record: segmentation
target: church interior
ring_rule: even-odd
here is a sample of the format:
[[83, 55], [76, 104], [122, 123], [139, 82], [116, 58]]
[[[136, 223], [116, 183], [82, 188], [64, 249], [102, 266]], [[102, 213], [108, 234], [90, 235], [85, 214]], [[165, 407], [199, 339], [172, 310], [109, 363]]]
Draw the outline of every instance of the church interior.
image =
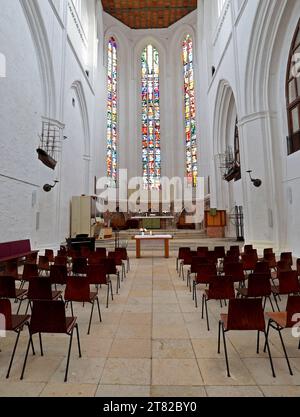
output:
[[0, 397], [178, 397], [300, 397], [300, 145], [300, 0], [0, 0], [0, 147], [2, 158], [0, 166]]

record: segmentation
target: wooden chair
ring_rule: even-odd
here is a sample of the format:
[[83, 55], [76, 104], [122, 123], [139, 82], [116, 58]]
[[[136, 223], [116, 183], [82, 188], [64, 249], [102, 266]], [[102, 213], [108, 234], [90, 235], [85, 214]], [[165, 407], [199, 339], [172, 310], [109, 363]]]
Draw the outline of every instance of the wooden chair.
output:
[[287, 263], [292, 267], [293, 263], [293, 259], [292, 252], [282, 252], [280, 256], [280, 260]]
[[101, 265], [89, 265], [88, 270], [87, 279], [90, 285], [96, 285], [97, 290], [99, 286], [106, 285], [107, 287], [107, 301], [106, 308], [108, 308], [109, 302], [109, 294], [111, 291], [111, 295], [112, 301], [114, 300], [112, 282], [107, 273], [107, 272], [106, 268], [104, 264], [99, 264]]
[[269, 300], [272, 310], [275, 311], [274, 308], [271, 297], [272, 293], [270, 278], [270, 274], [250, 274], [248, 281], [248, 288], [237, 288], [237, 294], [243, 298], [261, 298], [263, 301], [263, 309], [265, 310], [266, 303], [267, 299]]
[[45, 251], [45, 255], [48, 259], [49, 262], [52, 263], [54, 262], [54, 251], [50, 249], [46, 249]]
[[20, 302], [18, 308], [17, 313], [18, 315], [20, 310], [23, 302], [27, 297], [28, 291], [24, 289], [17, 289], [15, 283], [15, 279], [14, 277], [6, 276], [0, 276], [0, 298], [8, 299], [12, 299]]
[[297, 271], [284, 271], [279, 274], [278, 278], [279, 284], [278, 286], [272, 286], [272, 291], [276, 305], [278, 309], [280, 312], [280, 308], [278, 304], [277, 298], [279, 298], [281, 294], [282, 295], [295, 295], [300, 294], [300, 284], [298, 278]]
[[[282, 335], [282, 331], [285, 329], [292, 329], [296, 324], [300, 325], [299, 317], [300, 307], [300, 296], [289, 296], [288, 298], [286, 310], [285, 312], [267, 313], [266, 315], [269, 319], [267, 333], [267, 337], [271, 328], [277, 331], [280, 337], [281, 342], [284, 353], [289, 369], [290, 375], [294, 375], [293, 374], [287, 352]], [[300, 348], [300, 342], [299, 344], [299, 350]], [[266, 345], [265, 348], [266, 351]]]
[[87, 262], [87, 258], [83, 257], [81, 257], [73, 259], [72, 271], [74, 275], [86, 275], [87, 273], [87, 266], [88, 266]]
[[197, 291], [197, 286], [202, 284], [205, 285], [209, 285], [214, 277], [217, 275], [216, 266], [211, 264], [207, 264], [205, 265], [199, 265], [197, 274], [193, 282], [193, 299], [195, 302], [195, 307], [198, 308]]
[[11, 331], [17, 333], [17, 336], [10, 361], [8, 370], [6, 376], [7, 380], [9, 378], [15, 355], [17, 349], [21, 331], [23, 330], [24, 326], [29, 326], [30, 316], [28, 315], [13, 315], [12, 312], [11, 304], [10, 300], [6, 299], [0, 299], [0, 314], [4, 319], [4, 323], [0, 323], [1, 325], [0, 330], [5, 331]]
[[79, 354], [80, 359], [82, 357], [80, 343], [79, 330], [76, 317], [66, 317], [65, 303], [62, 301], [34, 301], [33, 303], [31, 320], [29, 326], [29, 338], [24, 363], [21, 376], [21, 380], [23, 380], [25, 372], [29, 351], [30, 345], [33, 345], [33, 335], [39, 334], [40, 347], [41, 351], [41, 356], [43, 356], [42, 334], [65, 334], [70, 337], [66, 368], [64, 381], [67, 382], [71, 351], [72, 347], [73, 335], [74, 329], [76, 329]]
[[176, 271], [179, 272], [179, 264], [183, 261], [185, 253], [190, 252], [191, 249], [188, 247], [180, 247], [178, 253], [178, 255], [176, 259]]
[[264, 333], [266, 342], [266, 347], [268, 350], [269, 358], [273, 376], [276, 377], [274, 369], [273, 362], [269, 345], [267, 331], [266, 333], [264, 314], [262, 306], [262, 299], [233, 299], [229, 301], [229, 307], [228, 314], [221, 314], [221, 319], [219, 323], [218, 344], [218, 352], [220, 355], [221, 333], [222, 330], [227, 372], [227, 376], [231, 378], [229, 364], [226, 341], [226, 334], [230, 331], [258, 331], [257, 340], [257, 354], [259, 354], [260, 343], [260, 332]]
[[207, 323], [207, 330], [210, 331], [209, 319], [208, 312], [207, 301], [214, 300], [222, 302], [222, 300], [227, 301], [227, 300], [235, 299], [234, 284], [230, 278], [224, 277], [214, 277], [209, 285], [209, 289], [204, 292], [202, 299], [202, 319], [204, 319], [204, 308], [205, 306], [205, 311]]
[[245, 286], [245, 284], [246, 278], [244, 272], [243, 264], [241, 263], [227, 263], [229, 264], [224, 264], [224, 272], [225, 276], [231, 277], [231, 278], [235, 283], [239, 283], [240, 288]]
[[90, 332], [93, 317], [95, 301], [97, 305], [100, 323], [102, 322], [101, 312], [100, 309], [100, 305], [97, 292], [91, 292], [89, 282], [86, 277], [68, 277], [66, 289], [65, 294], [65, 301], [71, 304], [72, 315], [74, 318], [73, 302], [84, 303], [89, 303], [92, 305], [89, 323], [88, 330], [88, 336]]
[[38, 260], [38, 265], [39, 275], [47, 275], [49, 273], [50, 269], [50, 264], [49, 260], [47, 256], [40, 256]]

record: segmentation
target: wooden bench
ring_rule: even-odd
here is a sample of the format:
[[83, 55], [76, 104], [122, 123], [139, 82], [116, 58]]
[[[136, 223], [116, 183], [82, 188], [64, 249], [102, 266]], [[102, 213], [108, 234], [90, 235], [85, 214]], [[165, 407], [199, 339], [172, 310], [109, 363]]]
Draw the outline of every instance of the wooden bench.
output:
[[13, 264], [17, 267], [20, 260], [34, 254], [38, 253], [38, 251], [31, 251], [31, 245], [30, 240], [22, 240], [20, 241], [14, 241], [10, 242], [0, 243], [0, 266], [5, 270], [8, 265], [12, 266]]

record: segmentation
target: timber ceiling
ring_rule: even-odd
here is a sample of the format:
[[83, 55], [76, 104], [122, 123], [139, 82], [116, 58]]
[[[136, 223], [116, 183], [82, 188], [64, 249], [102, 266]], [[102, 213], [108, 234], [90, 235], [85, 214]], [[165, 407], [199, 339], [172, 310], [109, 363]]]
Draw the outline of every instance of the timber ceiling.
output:
[[103, 8], [105, 12], [111, 15], [132, 29], [144, 29], [167, 28], [179, 20], [193, 11], [197, 8], [197, 0], [102, 0]]

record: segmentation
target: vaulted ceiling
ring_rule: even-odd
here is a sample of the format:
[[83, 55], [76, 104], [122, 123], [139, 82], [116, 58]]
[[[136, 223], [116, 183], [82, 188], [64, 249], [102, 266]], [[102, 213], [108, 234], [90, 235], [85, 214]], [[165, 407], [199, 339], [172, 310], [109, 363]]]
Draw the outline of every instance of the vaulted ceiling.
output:
[[133, 29], [143, 29], [166, 28], [182, 18], [197, 8], [197, 0], [102, 0], [104, 11], [111, 15], [128, 26]]

